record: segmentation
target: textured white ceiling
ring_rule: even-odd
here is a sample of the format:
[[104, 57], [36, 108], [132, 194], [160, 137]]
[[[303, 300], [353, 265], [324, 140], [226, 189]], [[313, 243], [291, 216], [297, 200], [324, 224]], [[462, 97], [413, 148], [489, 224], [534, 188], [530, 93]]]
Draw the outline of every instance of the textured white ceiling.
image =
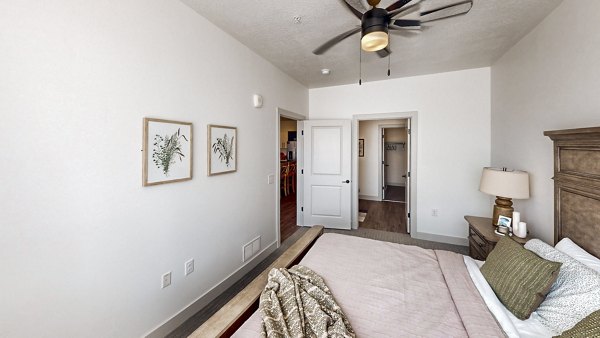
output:
[[[350, 37], [320, 56], [313, 55], [312, 51], [329, 39], [360, 24], [340, 0], [261, 0], [257, 1], [229, 0], [180, 0], [303, 84], [311, 88], [359, 82], [359, 48], [360, 34]], [[435, 73], [489, 66], [549, 14], [563, 0], [475, 0], [470, 14], [429, 24], [426, 30], [408, 36], [393, 34], [390, 43], [393, 53], [391, 57], [392, 78]], [[363, 82], [386, 79], [388, 58], [381, 59], [374, 53], [363, 53], [362, 74]], [[426, 9], [457, 2], [459, 0], [426, 0], [421, 8]], [[330, 76], [324, 76], [319, 72], [323, 68], [331, 69]], [[387, 7], [393, 0], [382, 0], [379, 7]], [[294, 24], [294, 16], [302, 17], [301, 24]], [[360, 6], [361, 0], [351, 0]]]

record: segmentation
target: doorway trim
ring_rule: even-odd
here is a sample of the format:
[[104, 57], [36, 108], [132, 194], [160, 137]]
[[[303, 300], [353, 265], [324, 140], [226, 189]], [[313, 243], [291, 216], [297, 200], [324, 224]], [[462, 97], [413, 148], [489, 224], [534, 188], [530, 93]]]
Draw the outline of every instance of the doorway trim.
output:
[[[358, 188], [359, 184], [358, 169], [358, 139], [359, 121], [409, 119], [411, 120], [411, 149], [410, 158], [411, 158], [409, 171], [411, 172], [410, 207], [411, 222], [410, 227], [410, 236], [413, 237], [418, 234], [417, 209], [417, 181], [418, 183], [417, 166], [418, 138], [418, 111], [410, 111], [408, 112], [376, 113], [374, 114], [357, 114], [353, 115], [352, 126], [352, 181], [356, 183], [352, 185], [352, 229], [358, 229], [358, 205], [359, 199]], [[381, 150], [378, 155], [381, 156]], [[381, 197], [381, 190], [379, 195]]]
[[[280, 129], [280, 119], [283, 117], [298, 121], [304, 121], [306, 116], [278, 107], [277, 106], [275, 114], [276, 135], [275, 138], [275, 168], [274, 172], [275, 196], [275, 222], [277, 246], [278, 249], [281, 244], [280, 222], [281, 224], [280, 215], [281, 192], [280, 185], [280, 148], [281, 144]], [[298, 173], [303, 162], [301, 161], [302, 145], [300, 133], [297, 133], [297, 173]], [[297, 210], [302, 201], [303, 193], [303, 189], [296, 189]], [[303, 186], [303, 176], [297, 174], [297, 178], [296, 183], [298, 187]], [[301, 213], [297, 211], [297, 224], [303, 224], [303, 221]]]

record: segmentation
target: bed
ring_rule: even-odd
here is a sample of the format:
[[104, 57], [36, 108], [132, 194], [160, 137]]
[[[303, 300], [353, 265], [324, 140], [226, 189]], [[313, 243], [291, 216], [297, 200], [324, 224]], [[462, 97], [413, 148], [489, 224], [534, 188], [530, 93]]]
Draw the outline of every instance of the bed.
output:
[[[479, 271], [482, 263], [454, 253], [378, 241], [330, 233], [321, 235], [322, 228], [313, 228], [291, 250], [288, 255], [268, 268], [290, 266], [299, 262], [312, 269], [323, 277], [339, 304], [346, 313], [358, 337], [420, 336], [435, 337], [519, 337], [553, 336], [550, 332], [533, 317], [524, 321], [516, 319], [499, 301]], [[600, 257], [600, 241], [596, 234], [600, 233], [600, 128], [586, 128], [544, 132], [554, 141], [555, 243], [567, 237], [596, 257]], [[192, 334], [191, 337], [233, 336], [238, 337], [260, 337], [260, 317], [257, 311], [259, 294], [266, 283], [266, 271], [258, 279]]]

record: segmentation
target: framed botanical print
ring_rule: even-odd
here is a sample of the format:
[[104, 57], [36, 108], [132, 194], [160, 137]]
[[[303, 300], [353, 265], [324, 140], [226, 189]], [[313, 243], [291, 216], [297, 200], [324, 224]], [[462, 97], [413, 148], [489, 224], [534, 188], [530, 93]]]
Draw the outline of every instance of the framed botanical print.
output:
[[192, 123], [150, 118], [144, 118], [143, 139], [143, 186], [148, 186], [183, 181], [192, 179], [193, 149], [193, 144]]
[[214, 125], [208, 125], [208, 176], [234, 172], [237, 170], [237, 128], [233, 127]]
[[358, 147], [359, 157], [364, 157], [364, 139], [359, 139]]

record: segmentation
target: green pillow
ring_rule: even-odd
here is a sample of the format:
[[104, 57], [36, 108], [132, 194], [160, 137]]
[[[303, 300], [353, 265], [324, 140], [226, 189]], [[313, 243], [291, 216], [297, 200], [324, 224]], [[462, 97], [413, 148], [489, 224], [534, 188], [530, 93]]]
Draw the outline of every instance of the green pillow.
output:
[[481, 272], [499, 299], [509, 311], [522, 320], [528, 319], [531, 314], [541, 303], [557, 278], [562, 263], [546, 260], [527, 250], [509, 237], [503, 237], [489, 254], [485, 263], [481, 268]]
[[563, 338], [581, 338], [596, 337], [600, 337], [600, 310], [599, 310], [592, 313], [578, 323], [572, 328], [564, 332], [558, 337]]

